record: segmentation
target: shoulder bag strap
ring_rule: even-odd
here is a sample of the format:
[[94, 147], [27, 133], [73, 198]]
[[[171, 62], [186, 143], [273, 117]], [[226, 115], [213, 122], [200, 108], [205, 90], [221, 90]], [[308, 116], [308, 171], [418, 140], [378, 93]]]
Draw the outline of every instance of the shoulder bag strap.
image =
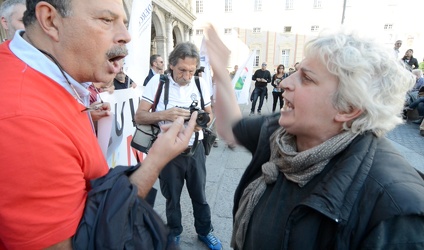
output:
[[162, 74], [160, 76], [160, 80], [159, 84], [155, 97], [154, 102], [151, 109], [153, 113], [155, 111], [161, 94], [162, 92], [163, 86], [165, 83], [165, 89], [164, 98], [165, 110], [166, 108], [168, 103], [169, 91], [169, 80], [167, 76]]

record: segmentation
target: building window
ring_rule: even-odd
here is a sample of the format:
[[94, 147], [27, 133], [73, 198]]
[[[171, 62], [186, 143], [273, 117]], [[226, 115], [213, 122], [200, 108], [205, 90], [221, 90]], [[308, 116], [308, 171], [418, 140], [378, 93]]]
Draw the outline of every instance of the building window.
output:
[[385, 24], [384, 26], [384, 30], [392, 30], [393, 28], [393, 24]]
[[232, 29], [230, 28], [225, 28], [224, 30], [224, 34], [231, 34], [232, 33]]
[[225, 12], [227, 13], [232, 12], [232, 5], [233, 7], [232, 3], [232, 0], [225, 0]]
[[286, 0], [286, 9], [293, 9], [293, 4], [294, 0]]
[[322, 8], [322, 0], [314, 0], [314, 4], [313, 7], [316, 8]]
[[260, 33], [261, 32], [261, 28], [259, 27], [254, 27], [253, 29], [253, 33]]
[[203, 0], [196, 0], [196, 13], [203, 13]]
[[203, 29], [196, 29], [196, 35], [203, 35]]
[[319, 26], [317, 25], [312, 25], [311, 28], [311, 32], [317, 32], [319, 30]]
[[254, 10], [257, 11], [262, 11], [262, 0], [255, 0]]
[[284, 49], [283, 51], [282, 49], [281, 60], [281, 64], [282, 64], [286, 67], [288, 67], [289, 63], [290, 54], [290, 50], [288, 49]]
[[254, 50], [255, 55], [254, 60], [254, 67], [258, 67], [259, 66], [260, 58], [260, 50]]
[[290, 26], [284, 26], [284, 32], [287, 33], [291, 32], [291, 28], [293, 27]]

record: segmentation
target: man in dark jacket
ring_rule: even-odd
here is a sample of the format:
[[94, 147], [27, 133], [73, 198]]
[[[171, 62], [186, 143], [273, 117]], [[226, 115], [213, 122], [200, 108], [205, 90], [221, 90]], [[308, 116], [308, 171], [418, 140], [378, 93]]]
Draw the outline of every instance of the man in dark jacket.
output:
[[261, 108], [262, 108], [265, 96], [267, 96], [267, 83], [271, 83], [271, 76], [270, 72], [266, 69], [267, 65], [264, 61], [262, 64], [262, 68], [255, 71], [254, 75], [252, 76], [252, 80], [255, 80], [255, 88], [252, 93], [251, 97], [252, 105], [250, 115], [254, 115], [256, 104], [258, 97], [260, 97], [260, 100], [259, 105], [257, 110], [257, 114], [261, 116]]
[[155, 54], [150, 57], [150, 69], [148, 75], [145, 79], [143, 85], [144, 86], [146, 86], [152, 77], [157, 74], [162, 74], [164, 70], [164, 62], [161, 56], [157, 54]]

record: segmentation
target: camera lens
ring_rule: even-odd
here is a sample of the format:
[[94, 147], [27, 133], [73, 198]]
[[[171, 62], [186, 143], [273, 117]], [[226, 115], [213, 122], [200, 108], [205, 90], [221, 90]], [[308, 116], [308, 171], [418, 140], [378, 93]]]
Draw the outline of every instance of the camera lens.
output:
[[208, 113], [205, 112], [201, 113], [199, 112], [197, 119], [196, 118], [196, 123], [200, 126], [204, 128], [207, 127], [208, 122], [210, 121], [210, 117]]

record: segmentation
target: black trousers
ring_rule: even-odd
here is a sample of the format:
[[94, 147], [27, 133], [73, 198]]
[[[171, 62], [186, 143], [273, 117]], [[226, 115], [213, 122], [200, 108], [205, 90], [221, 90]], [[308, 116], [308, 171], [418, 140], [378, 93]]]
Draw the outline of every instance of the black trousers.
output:
[[276, 108], [277, 101], [279, 101], [280, 106], [280, 110], [283, 106], [284, 102], [282, 95], [282, 92], [275, 92], [273, 91], [272, 93], [273, 97], [273, 101], [272, 112], [275, 112]]
[[181, 234], [183, 230], [181, 222], [182, 218], [180, 200], [182, 189], [184, 185], [184, 181], [186, 181], [186, 186], [192, 202], [195, 225], [196, 232], [201, 235], [207, 235], [212, 229], [210, 208], [206, 200], [205, 188], [206, 182], [206, 168], [205, 164], [206, 158], [204, 151], [203, 143], [199, 142], [198, 146], [193, 156], [186, 156], [180, 155], [167, 164], [159, 175], [161, 191], [166, 200], [166, 214], [168, 227], [170, 228], [170, 233], [173, 237]]

